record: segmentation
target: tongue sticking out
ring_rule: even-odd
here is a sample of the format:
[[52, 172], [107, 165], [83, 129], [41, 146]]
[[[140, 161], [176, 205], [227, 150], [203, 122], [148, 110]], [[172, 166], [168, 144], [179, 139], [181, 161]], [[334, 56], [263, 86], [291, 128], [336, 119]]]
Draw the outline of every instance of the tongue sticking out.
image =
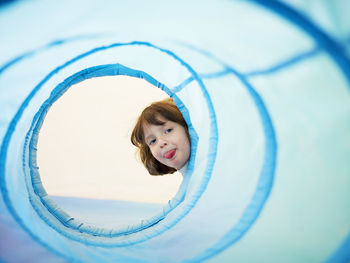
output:
[[175, 156], [176, 150], [175, 149], [173, 150], [171, 150], [166, 153], [165, 156], [166, 159], [170, 159], [173, 158], [174, 154]]

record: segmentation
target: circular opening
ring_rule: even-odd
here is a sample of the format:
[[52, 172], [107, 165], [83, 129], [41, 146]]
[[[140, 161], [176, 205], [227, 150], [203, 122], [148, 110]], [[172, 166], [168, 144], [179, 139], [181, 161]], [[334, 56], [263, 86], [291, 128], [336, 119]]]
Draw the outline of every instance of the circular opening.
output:
[[114, 76], [112, 77], [102, 77], [86, 80], [69, 88], [63, 96], [53, 104], [46, 116], [39, 135], [37, 157], [41, 180], [45, 189], [50, 197], [57, 202], [60, 207], [75, 215], [76, 211], [69, 211], [72, 200], [79, 201], [89, 206], [89, 199], [119, 200], [130, 202], [144, 202], [158, 204], [166, 203], [175, 196], [183, 178], [179, 173], [161, 176], [150, 176], [135, 154], [135, 148], [130, 141], [130, 135], [137, 118], [143, 109], [152, 102], [166, 98], [168, 95], [144, 80], [127, 76]]

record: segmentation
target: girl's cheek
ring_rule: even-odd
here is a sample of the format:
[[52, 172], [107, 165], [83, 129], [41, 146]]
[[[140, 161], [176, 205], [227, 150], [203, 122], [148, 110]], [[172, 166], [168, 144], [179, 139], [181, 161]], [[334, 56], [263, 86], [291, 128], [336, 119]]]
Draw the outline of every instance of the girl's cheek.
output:
[[156, 158], [158, 160], [157, 152], [155, 152], [155, 151], [151, 149], [151, 152], [154, 158]]

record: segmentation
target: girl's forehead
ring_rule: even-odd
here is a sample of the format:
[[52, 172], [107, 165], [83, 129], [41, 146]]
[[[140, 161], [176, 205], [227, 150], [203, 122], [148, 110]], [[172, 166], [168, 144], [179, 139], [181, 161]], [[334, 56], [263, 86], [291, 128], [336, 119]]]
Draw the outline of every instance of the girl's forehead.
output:
[[145, 134], [157, 129], [160, 129], [168, 122], [166, 121], [163, 122], [163, 121], [159, 124], [155, 124], [146, 122], [142, 125], [142, 130], [144, 134]]
[[144, 137], [145, 138], [162, 129], [166, 124], [170, 123], [172, 122], [168, 120], [163, 117], [160, 116], [160, 117], [156, 119], [157, 121], [156, 123], [144, 122], [142, 126], [142, 129]]
[[143, 134], [144, 141], [146, 141], [151, 137], [155, 136], [155, 134], [156, 134], [162, 130], [165, 123], [160, 125], [151, 124], [147, 124], [143, 125], [143, 130], [142, 128]]

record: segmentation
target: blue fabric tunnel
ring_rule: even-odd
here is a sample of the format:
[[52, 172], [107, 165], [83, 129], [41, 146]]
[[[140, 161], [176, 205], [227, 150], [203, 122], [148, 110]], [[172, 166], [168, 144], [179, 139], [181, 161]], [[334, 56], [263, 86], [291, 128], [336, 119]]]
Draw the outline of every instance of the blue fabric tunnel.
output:
[[[350, 262], [350, 250], [350, 40], [350, 1], [256, 0], [244, 1], [53, 1], [11, 1], [0, 5], [0, 147], [0, 230], [0, 262], [282, 262]], [[142, 204], [135, 208], [152, 211], [149, 217], [134, 216], [129, 207], [120, 205], [115, 211], [116, 223], [112, 226], [94, 225], [69, 213], [47, 194], [42, 184], [36, 158], [37, 145], [40, 129], [51, 106], [73, 85], [87, 79], [123, 75], [144, 79], [172, 97], [187, 122], [191, 138], [191, 155], [187, 172], [176, 196], [164, 206], [153, 207]], [[99, 217], [93, 209], [110, 209], [106, 200], [105, 204], [91, 202], [91, 217]], [[118, 214], [131, 215], [127, 224], [118, 224]]]

